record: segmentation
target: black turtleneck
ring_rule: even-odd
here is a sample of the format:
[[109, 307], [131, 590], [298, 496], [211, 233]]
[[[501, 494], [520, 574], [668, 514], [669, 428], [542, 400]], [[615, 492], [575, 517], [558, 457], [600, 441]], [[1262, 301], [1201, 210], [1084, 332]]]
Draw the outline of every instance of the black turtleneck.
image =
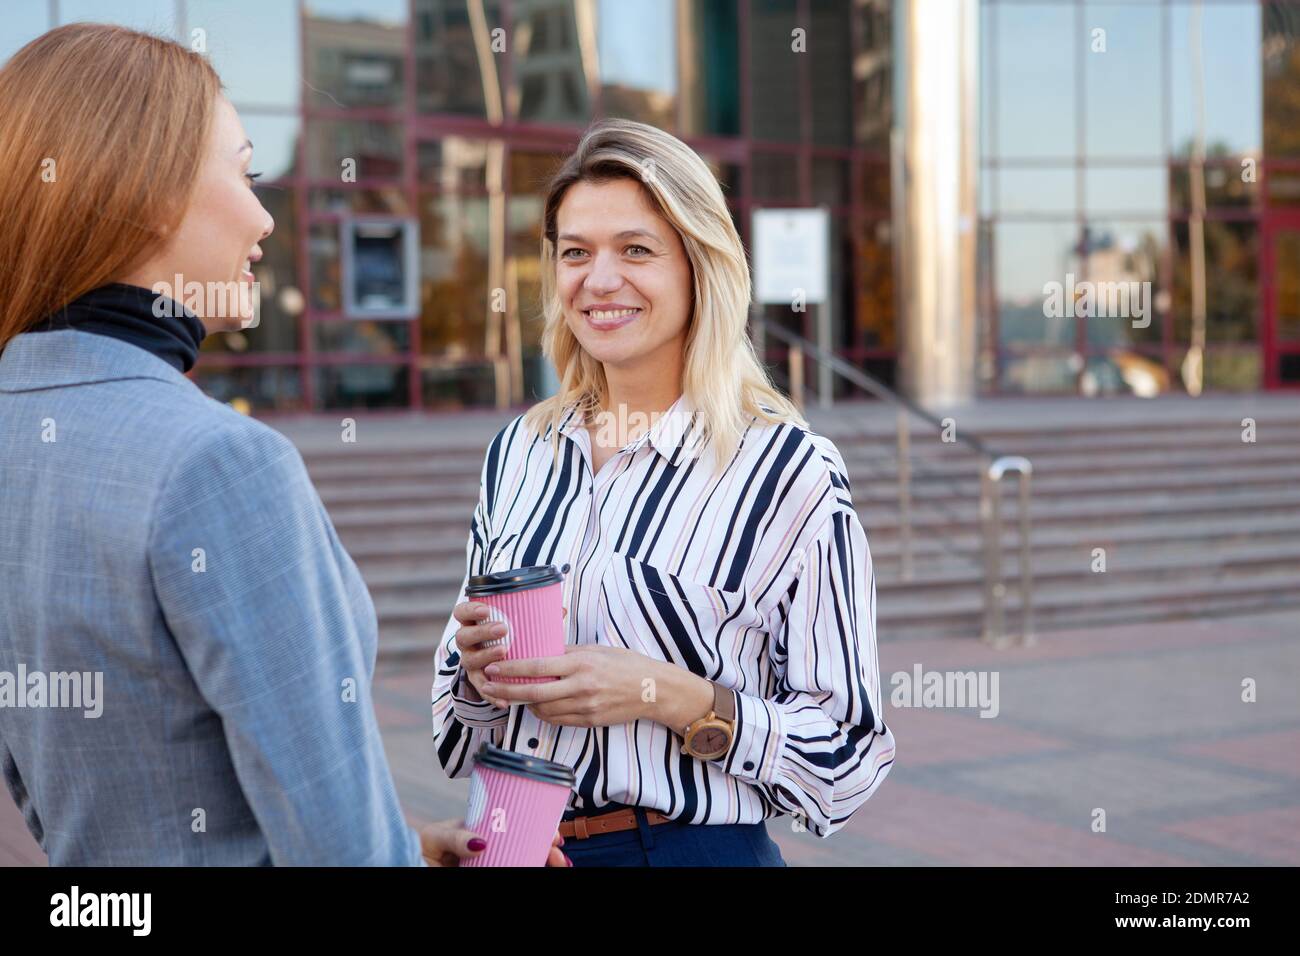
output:
[[144, 349], [183, 373], [193, 368], [206, 331], [198, 316], [180, 303], [142, 287], [115, 282], [90, 291], [39, 322], [27, 331], [37, 332], [70, 329], [112, 337]]

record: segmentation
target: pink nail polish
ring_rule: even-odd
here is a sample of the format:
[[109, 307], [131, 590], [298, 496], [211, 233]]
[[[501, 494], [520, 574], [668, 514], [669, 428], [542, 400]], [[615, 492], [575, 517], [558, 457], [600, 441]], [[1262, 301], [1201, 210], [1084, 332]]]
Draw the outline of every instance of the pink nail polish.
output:
[[486, 848], [487, 844], [485, 840], [478, 837], [476, 837], [468, 841], [468, 846], [471, 851], [480, 851]]

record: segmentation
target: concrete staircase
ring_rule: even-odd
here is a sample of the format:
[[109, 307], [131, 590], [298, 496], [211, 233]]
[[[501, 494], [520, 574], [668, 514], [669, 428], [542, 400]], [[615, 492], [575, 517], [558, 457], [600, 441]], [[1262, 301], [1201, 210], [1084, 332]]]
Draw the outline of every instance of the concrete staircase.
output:
[[[995, 400], [948, 412], [963, 429], [1003, 452], [1028, 456], [1034, 464], [1031, 535], [1036, 630], [1226, 614], [1300, 605], [1300, 402], [1291, 396], [1259, 395], [1223, 398], [1141, 400]], [[464, 546], [486, 442], [515, 412], [360, 421], [356, 444], [343, 444], [334, 421], [275, 421], [298, 445], [343, 541], [370, 585], [381, 622], [381, 652], [429, 654], [450, 615], [464, 571]], [[916, 425], [912, 435], [914, 574], [902, 580], [893, 411], [877, 403], [854, 403], [807, 411], [813, 427], [834, 440], [847, 461], [855, 504], [868, 535], [876, 570], [878, 630], [881, 640], [940, 635], [979, 635], [982, 615], [982, 538], [978, 518], [978, 460], [965, 445], [944, 443], [926, 426]], [[1016, 625], [1020, 601], [1015, 479], [1004, 481], [1003, 571], [1007, 588], [1007, 622]], [[1243, 442], [1241, 419], [1256, 421], [1256, 442]], [[1105, 573], [1093, 571], [1096, 548], [1105, 549]]]

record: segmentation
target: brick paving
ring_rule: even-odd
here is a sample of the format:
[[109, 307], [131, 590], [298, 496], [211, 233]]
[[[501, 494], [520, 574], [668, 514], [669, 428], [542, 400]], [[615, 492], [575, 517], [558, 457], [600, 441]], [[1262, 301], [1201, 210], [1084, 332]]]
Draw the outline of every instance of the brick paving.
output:
[[[1044, 633], [1032, 648], [996, 651], [972, 639], [887, 641], [880, 646], [881, 675], [888, 695], [892, 676], [921, 664], [925, 671], [997, 671], [999, 696], [997, 717], [980, 718], [978, 709], [886, 707], [886, 716], [898, 738], [898, 758], [889, 778], [843, 830], [826, 840], [795, 831], [783, 820], [769, 821], [769, 828], [791, 866], [1035, 865], [1131, 866], [1300, 865], [1300, 611], [1251, 616]], [[382, 661], [374, 689], [385, 745], [407, 815], [413, 823], [460, 816], [466, 800], [466, 782], [446, 780], [433, 755], [429, 724], [429, 665], [419, 661]], [[0, 865], [40, 865], [44, 860], [10, 801], [0, 797]], [[1256, 702], [1241, 701], [1244, 678], [1256, 681]], [[1105, 810], [1105, 832], [1092, 831], [1096, 809]]]

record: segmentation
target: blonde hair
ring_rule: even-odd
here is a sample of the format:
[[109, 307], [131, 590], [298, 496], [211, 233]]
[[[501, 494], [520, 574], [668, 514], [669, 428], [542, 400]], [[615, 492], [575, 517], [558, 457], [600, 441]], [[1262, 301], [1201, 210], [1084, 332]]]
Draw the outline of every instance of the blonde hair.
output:
[[[697, 411], [696, 436], [713, 444], [716, 469], [721, 472], [737, 450], [742, 434], [754, 416], [771, 423], [788, 422], [809, 428], [796, 406], [775, 387], [755, 352], [747, 328], [751, 289], [746, 253], [732, 221], [721, 188], [705, 162], [681, 140], [654, 127], [623, 119], [604, 119], [587, 128], [577, 148], [549, 182], [544, 208], [542, 258], [543, 353], [555, 368], [561, 383], [557, 394], [534, 405], [524, 416], [524, 425], [535, 435], [557, 434], [567, 406], [577, 402], [579, 415], [595, 415], [610, 396], [602, 364], [585, 351], [567, 324], [556, 286], [557, 213], [568, 189], [578, 182], [602, 183], [625, 178], [638, 182], [655, 211], [675, 229], [683, 244], [692, 270], [693, 304], [686, 338], [682, 389]], [[560, 441], [554, 442], [557, 464]]]
[[0, 195], [0, 351], [17, 335], [87, 291], [109, 283], [161, 246], [180, 222], [192, 196], [221, 84], [209, 61], [174, 41], [114, 25], [76, 23], [56, 28], [24, 45], [0, 71]]

